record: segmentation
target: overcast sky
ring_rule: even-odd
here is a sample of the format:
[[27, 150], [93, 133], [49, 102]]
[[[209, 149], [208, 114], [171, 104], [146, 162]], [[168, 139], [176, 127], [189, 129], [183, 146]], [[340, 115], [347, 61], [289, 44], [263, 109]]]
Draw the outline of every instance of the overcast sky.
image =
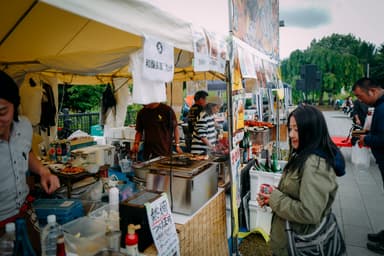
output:
[[[281, 59], [288, 57], [291, 52], [297, 49], [304, 49], [308, 47], [310, 43], [314, 38], [319, 39], [333, 33], [346, 34], [350, 33], [363, 40], [371, 42], [378, 46], [384, 43], [384, 20], [383, 16], [384, 8], [384, 0], [280, 0], [280, 20], [285, 20], [285, 27], [280, 28], [280, 55]], [[203, 26], [210, 30], [220, 33], [226, 34], [228, 30], [228, 0], [152, 0], [153, 3], [168, 11], [182, 18]]]

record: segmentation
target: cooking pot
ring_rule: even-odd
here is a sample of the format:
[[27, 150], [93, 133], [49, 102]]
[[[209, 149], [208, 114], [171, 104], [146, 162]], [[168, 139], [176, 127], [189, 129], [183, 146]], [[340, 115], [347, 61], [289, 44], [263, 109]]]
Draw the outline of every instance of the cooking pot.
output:
[[149, 173], [150, 169], [149, 170], [150, 164], [163, 158], [165, 157], [159, 156], [161, 157], [157, 157], [144, 162], [134, 162], [132, 165], [133, 170], [134, 168], [134, 173], [137, 178], [145, 180], [146, 178], [146, 174]]

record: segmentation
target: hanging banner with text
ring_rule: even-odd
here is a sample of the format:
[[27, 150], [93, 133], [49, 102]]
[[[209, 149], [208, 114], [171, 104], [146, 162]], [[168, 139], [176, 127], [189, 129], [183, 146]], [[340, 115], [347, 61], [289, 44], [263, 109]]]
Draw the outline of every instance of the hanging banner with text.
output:
[[153, 37], [146, 36], [144, 40], [143, 53], [144, 57], [143, 68], [143, 78], [151, 81], [166, 82], [170, 82], [173, 80], [174, 72], [174, 47], [170, 44], [159, 40]]
[[161, 197], [154, 201], [149, 203], [145, 204], [148, 220], [149, 225], [154, 242], [159, 256], [180, 256], [179, 242], [174, 221], [172, 215], [171, 211], [167, 197], [164, 192]]

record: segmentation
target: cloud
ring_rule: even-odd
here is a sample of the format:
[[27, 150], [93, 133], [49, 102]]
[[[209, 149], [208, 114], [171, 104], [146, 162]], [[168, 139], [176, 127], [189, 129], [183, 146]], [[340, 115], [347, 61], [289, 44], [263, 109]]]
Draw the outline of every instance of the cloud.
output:
[[280, 9], [280, 20], [284, 20], [286, 26], [293, 27], [308, 28], [306, 29], [320, 27], [331, 23], [331, 18], [330, 14], [327, 10], [322, 8], [306, 7], [307, 8], [284, 9]]

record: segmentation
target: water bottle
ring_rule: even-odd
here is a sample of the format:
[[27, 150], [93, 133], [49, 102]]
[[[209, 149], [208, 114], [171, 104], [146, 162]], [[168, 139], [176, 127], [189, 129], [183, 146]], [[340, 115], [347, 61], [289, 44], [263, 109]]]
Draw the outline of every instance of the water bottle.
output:
[[119, 213], [119, 192], [118, 188], [114, 187], [113, 187], [109, 189], [109, 214], [108, 227], [109, 231], [116, 231], [120, 230]]
[[16, 220], [16, 240], [14, 248], [14, 251], [13, 255], [22, 256], [36, 256], [36, 254], [30, 242], [29, 237], [27, 232], [27, 228], [25, 219], [21, 218], [20, 218]]
[[54, 215], [48, 215], [47, 218], [47, 223], [48, 223], [43, 229], [41, 233], [41, 237], [42, 253], [43, 256], [56, 256], [56, 252], [57, 242], [58, 237], [61, 232], [61, 228], [59, 224], [57, 223], [56, 222], [56, 216]]
[[15, 243], [15, 225], [13, 222], [11, 223], [6, 224], [5, 228], [5, 232], [6, 232], [0, 239], [0, 256], [12, 256], [13, 254], [14, 247]]

